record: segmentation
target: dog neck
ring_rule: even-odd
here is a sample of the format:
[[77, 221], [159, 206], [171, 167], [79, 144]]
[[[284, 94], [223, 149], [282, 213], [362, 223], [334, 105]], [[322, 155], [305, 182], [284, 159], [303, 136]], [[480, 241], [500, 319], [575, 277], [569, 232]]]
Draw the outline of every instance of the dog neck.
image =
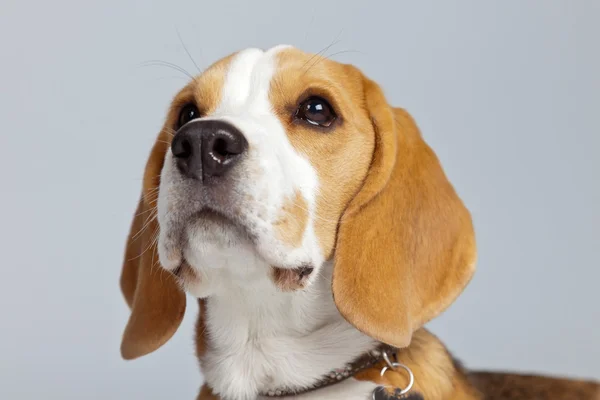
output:
[[303, 388], [311, 386], [334, 368], [338, 368], [377, 346], [376, 341], [360, 332], [342, 318], [333, 301], [331, 290], [332, 264], [326, 262], [313, 284], [302, 291], [290, 292], [281, 292], [265, 274], [242, 284], [237, 280], [220, 280], [220, 289], [204, 300], [205, 312], [198, 330], [204, 343], [204, 351], [199, 355], [206, 383], [223, 399], [254, 399], [260, 393], [279, 388]]

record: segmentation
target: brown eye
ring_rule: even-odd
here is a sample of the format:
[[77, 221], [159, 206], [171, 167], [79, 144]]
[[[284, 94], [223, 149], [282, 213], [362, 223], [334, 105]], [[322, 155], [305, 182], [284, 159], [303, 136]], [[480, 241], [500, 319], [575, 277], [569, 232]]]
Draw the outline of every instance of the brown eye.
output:
[[300, 105], [295, 114], [296, 118], [300, 119], [307, 122], [312, 125], [324, 127], [329, 127], [334, 122], [337, 117], [331, 105], [324, 99], [320, 97], [314, 96], [303, 101]]
[[185, 124], [194, 119], [200, 118], [200, 114], [198, 109], [195, 105], [190, 103], [186, 105], [181, 109], [178, 120], [177, 129], [181, 128]]

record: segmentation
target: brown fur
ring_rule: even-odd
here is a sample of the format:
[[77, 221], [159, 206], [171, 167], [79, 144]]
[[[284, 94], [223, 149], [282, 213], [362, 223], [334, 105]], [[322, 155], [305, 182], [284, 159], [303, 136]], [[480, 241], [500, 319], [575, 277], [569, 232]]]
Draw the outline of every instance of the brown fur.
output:
[[408, 345], [413, 332], [450, 305], [467, 284], [474, 272], [475, 254], [475, 241], [470, 215], [448, 181], [433, 151], [427, 146], [413, 120], [403, 109], [391, 109], [377, 85], [365, 78], [363, 83], [366, 101], [374, 125], [376, 146], [369, 174], [361, 190], [354, 198], [346, 210], [339, 228], [335, 257], [332, 288], [336, 305], [344, 317], [360, 330], [377, 339], [401, 348]]
[[482, 392], [486, 394], [485, 400], [523, 400], [527, 399], [542, 400], [600, 400], [600, 385], [594, 382], [529, 375], [522, 375], [503, 373], [477, 372], [470, 375], [471, 382]]
[[[282, 51], [278, 56], [278, 68], [271, 85], [270, 98], [273, 108], [286, 130], [289, 140], [296, 150], [307, 157], [317, 172], [321, 188], [316, 199], [316, 211], [315, 230], [325, 257], [330, 258], [333, 252], [337, 227], [344, 210], [352, 198], [358, 191], [368, 171], [374, 144], [373, 129], [368, 117], [361, 85], [348, 84], [348, 82], [361, 82], [363, 76], [353, 67], [328, 60], [319, 59], [295, 49]], [[294, 119], [293, 114], [299, 102], [311, 95], [328, 97], [339, 116], [331, 128], [315, 129]]]
[[219, 400], [219, 397], [218, 397], [212, 393], [212, 390], [208, 387], [209, 386], [203, 385], [197, 398], [197, 400]]
[[[308, 158], [318, 173], [322, 189], [317, 198], [316, 233], [325, 255], [334, 259], [333, 294], [338, 309], [349, 322], [372, 337], [401, 348], [397, 358], [415, 373], [415, 391], [428, 400], [600, 399], [597, 383], [537, 377], [482, 373], [466, 374], [452, 358], [438, 339], [420, 327], [447, 307], [458, 295], [474, 274], [475, 242], [470, 216], [445, 176], [433, 151], [428, 147], [411, 117], [403, 110], [390, 107], [378, 86], [353, 67], [305, 54], [297, 50], [286, 50], [279, 55], [279, 67], [273, 81], [270, 96], [275, 111], [284, 125], [293, 146]], [[193, 101], [204, 115], [212, 113], [218, 105], [230, 56], [216, 63], [182, 90], [175, 98], [146, 165], [142, 192], [128, 238], [120, 286], [132, 312], [123, 336], [121, 351], [124, 358], [132, 359], [156, 350], [172, 336], [181, 322], [186, 306], [185, 296], [172, 277], [158, 266], [155, 236], [159, 229], [155, 217], [160, 172], [180, 108]], [[326, 95], [340, 115], [332, 127], [319, 132], [298, 123], [290, 115], [299, 102], [306, 95]], [[278, 233], [289, 244], [298, 244], [308, 218], [306, 200], [298, 193], [282, 211]], [[406, 385], [406, 376], [401, 372], [390, 371], [379, 377], [382, 364], [358, 374], [355, 378], [402, 387]], [[200, 314], [196, 328], [196, 352], [201, 361], [207, 347], [205, 300], [199, 300]], [[297, 277], [274, 270], [274, 281], [293, 290]], [[216, 400], [209, 387], [203, 386], [198, 399]]]
[[183, 318], [185, 310], [185, 295], [178, 287], [172, 276], [155, 263], [158, 258], [155, 240], [155, 236], [158, 232], [158, 225], [155, 219], [158, 177], [164, 156], [165, 146], [163, 142], [168, 136], [164, 128], [159, 135], [159, 139], [153, 147], [144, 175], [143, 192], [139, 201], [128, 238], [121, 278], [121, 287], [128, 304], [131, 308], [132, 312], [124, 332], [121, 347], [121, 354], [126, 359], [133, 359], [152, 352], [168, 341], [176, 331]]
[[290, 198], [282, 208], [278, 219], [273, 225], [278, 236], [282, 241], [288, 244], [292, 247], [297, 247], [301, 246], [302, 240], [308, 221], [308, 206], [305, 198], [304, 198], [299, 190], [297, 190], [294, 197]]
[[[433, 335], [424, 328], [415, 332], [411, 345], [399, 352], [397, 356], [399, 362], [409, 367], [414, 374], [415, 382], [411, 392], [422, 394], [424, 399], [446, 399], [477, 400], [481, 399], [480, 394], [470, 386], [462, 372], [455, 365], [442, 343]], [[408, 385], [408, 377], [404, 370], [388, 371], [381, 378], [380, 371], [385, 365], [385, 361], [374, 367], [358, 374], [356, 379], [372, 381], [385, 386], [404, 388]]]

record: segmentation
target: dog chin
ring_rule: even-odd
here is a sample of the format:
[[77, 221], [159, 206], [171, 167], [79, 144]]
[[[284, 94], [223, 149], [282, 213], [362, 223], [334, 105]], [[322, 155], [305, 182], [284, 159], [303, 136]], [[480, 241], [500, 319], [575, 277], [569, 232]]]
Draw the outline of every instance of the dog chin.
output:
[[265, 276], [266, 263], [257, 253], [255, 245], [243, 228], [220, 215], [211, 212], [191, 221], [186, 228], [186, 239], [182, 251], [182, 258], [194, 273], [196, 279], [186, 279], [184, 287], [191, 294], [198, 297], [205, 297], [206, 287], [210, 285], [212, 291], [223, 283], [227, 283], [243, 285], [248, 282], [252, 282], [257, 278]]
[[185, 230], [185, 239], [180, 253], [181, 267], [176, 270], [179, 281], [185, 291], [196, 297], [206, 297], [211, 294], [237, 287], [244, 287], [257, 284], [267, 278], [282, 291], [296, 291], [310, 286], [314, 268], [310, 263], [299, 263], [298, 266], [285, 264], [277, 261], [279, 253], [272, 250], [278, 246], [270, 246], [271, 257], [270, 261], [261, 254], [256, 244], [244, 228], [218, 212], [204, 210], [188, 221]]

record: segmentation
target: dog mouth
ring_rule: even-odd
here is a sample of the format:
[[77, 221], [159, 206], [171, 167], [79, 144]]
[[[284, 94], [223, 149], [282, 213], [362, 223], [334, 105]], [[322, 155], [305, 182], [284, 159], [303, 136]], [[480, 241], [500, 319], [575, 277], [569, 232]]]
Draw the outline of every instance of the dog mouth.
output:
[[285, 268], [273, 267], [272, 279], [275, 284], [280, 290], [287, 292], [303, 289], [307, 284], [315, 268], [307, 264], [296, 268]]
[[[197, 269], [201, 261], [196, 256], [215, 246], [222, 252], [235, 251], [238, 246], [252, 246], [254, 242], [248, 230], [235, 216], [231, 216], [213, 208], [205, 208], [190, 215], [187, 219], [181, 220], [183, 229], [181, 247], [177, 247], [180, 255], [177, 266], [170, 271], [184, 290], [191, 287], [204, 279], [204, 274]], [[314, 266], [309, 263], [302, 264], [296, 267], [289, 266], [283, 267], [267, 262], [270, 267], [270, 278], [277, 288], [284, 292], [290, 292], [306, 288], [312, 280], [315, 270]], [[256, 253], [257, 258], [261, 256]]]
[[190, 280], [197, 279], [197, 276], [193, 269], [184, 258], [179, 265], [171, 272], [174, 276], [180, 280], [185, 281]]
[[203, 209], [192, 214], [189, 219], [189, 224], [193, 226], [199, 227], [210, 230], [213, 230], [217, 228], [234, 230], [237, 237], [250, 239], [251, 236], [247, 226], [241, 222], [239, 216], [222, 212], [213, 208], [203, 208]]
[[174, 238], [169, 243], [169, 248], [173, 254], [179, 254], [175, 257], [178, 261], [175, 268], [170, 269], [171, 274], [180, 280], [180, 282], [187, 282], [199, 279], [199, 275], [195, 268], [196, 262], [194, 258], [194, 254], [197, 250], [198, 242], [198, 236], [202, 238], [202, 242], [207, 241], [225, 248], [232, 248], [250, 237], [245, 227], [234, 218], [212, 208], [204, 208], [199, 211], [189, 214], [184, 218], [180, 218], [172, 235], [166, 235]]
[[211, 208], [204, 208], [194, 214], [191, 219], [204, 222], [212, 222], [220, 224], [235, 224], [234, 220], [223, 213], [218, 211]]

